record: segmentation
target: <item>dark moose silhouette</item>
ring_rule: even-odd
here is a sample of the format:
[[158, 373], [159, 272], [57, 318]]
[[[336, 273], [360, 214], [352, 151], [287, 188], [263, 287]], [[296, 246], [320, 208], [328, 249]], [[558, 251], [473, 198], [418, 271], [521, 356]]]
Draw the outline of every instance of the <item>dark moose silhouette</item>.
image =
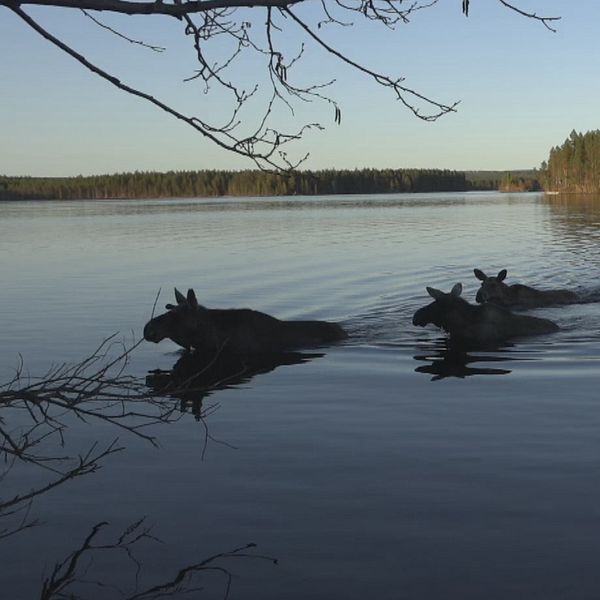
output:
[[166, 304], [167, 312], [150, 320], [144, 327], [144, 339], [157, 343], [166, 338], [187, 349], [193, 348], [206, 352], [218, 353], [224, 350], [233, 354], [275, 353], [295, 349], [321, 346], [344, 339], [348, 336], [339, 324], [325, 321], [283, 321], [261, 312], [249, 309], [210, 309], [198, 304], [194, 291], [189, 289], [186, 297], [175, 288], [176, 305]]
[[424, 326], [431, 323], [443, 329], [449, 333], [451, 339], [484, 344], [491, 343], [518, 337], [536, 335], [554, 332], [559, 329], [555, 323], [547, 319], [530, 316], [514, 314], [507, 309], [488, 302], [480, 305], [472, 305], [460, 297], [462, 290], [462, 284], [457, 283], [448, 294], [431, 287], [426, 288], [429, 295], [434, 298], [434, 302], [416, 311], [413, 317], [413, 325]]
[[482, 282], [476, 296], [477, 303], [490, 302], [507, 307], [531, 308], [579, 302], [576, 292], [564, 289], [540, 290], [521, 284], [508, 285], [503, 282], [507, 275], [507, 270], [503, 269], [495, 276], [488, 276], [477, 267], [474, 271], [475, 276]]

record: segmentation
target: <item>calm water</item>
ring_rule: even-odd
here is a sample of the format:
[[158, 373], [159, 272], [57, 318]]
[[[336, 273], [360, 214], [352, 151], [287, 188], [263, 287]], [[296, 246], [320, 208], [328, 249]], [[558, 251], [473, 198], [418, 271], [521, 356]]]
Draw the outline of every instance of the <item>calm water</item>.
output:
[[[136, 547], [140, 589], [173, 578], [180, 568], [254, 541], [253, 557], [223, 559], [219, 564], [234, 574], [229, 597], [235, 599], [399, 599], [597, 598], [599, 585], [600, 513], [600, 200], [537, 195], [461, 194], [414, 195], [207, 201], [203, 200], [0, 203], [0, 368], [1, 382], [11, 379], [22, 355], [28, 373], [42, 376], [53, 364], [81, 360], [115, 331], [128, 343], [139, 338], [160, 288], [159, 310], [173, 299], [172, 287], [195, 289], [200, 302], [212, 307], [253, 307], [283, 318], [318, 318], [342, 321], [351, 339], [302, 364], [282, 366], [204, 399], [214, 409], [203, 425], [188, 411], [175, 423], [154, 428], [160, 448], [100, 423], [69, 423], [64, 448], [53, 448], [54, 456], [118, 438], [125, 450], [103, 461], [103, 469], [57, 487], [35, 500], [29, 514], [42, 524], [0, 541], [0, 596], [15, 599], [35, 598], [55, 563], [80, 546], [95, 524], [107, 520], [105, 542], [142, 516], [162, 543], [143, 542]], [[510, 282], [578, 289], [586, 303], [532, 311], [561, 325], [558, 333], [464, 356], [448, 354], [441, 331], [412, 327], [412, 313], [427, 302], [426, 284], [446, 290], [460, 280], [471, 302], [478, 287], [472, 267], [492, 273], [507, 267]], [[85, 577], [132, 592], [137, 567], [121, 552], [106, 552], [87, 565]], [[137, 347], [127, 370], [140, 378], [153, 369], [169, 370], [180, 357], [176, 346], [166, 341]], [[34, 487], [48, 475], [18, 463], [0, 483], [3, 500]], [[227, 588], [218, 572], [205, 573], [201, 598], [222, 598]], [[86, 585], [85, 598], [122, 598], [115, 589]], [[25, 416], [3, 414], [0, 426], [12, 432]], [[278, 558], [277, 566], [256, 555]], [[11, 523], [5, 515], [0, 532]]]

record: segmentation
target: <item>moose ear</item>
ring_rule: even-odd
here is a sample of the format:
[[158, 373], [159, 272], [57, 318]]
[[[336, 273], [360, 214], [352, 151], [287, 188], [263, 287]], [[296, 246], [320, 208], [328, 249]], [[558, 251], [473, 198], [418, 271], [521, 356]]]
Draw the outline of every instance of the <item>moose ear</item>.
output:
[[172, 310], [176, 308], [176, 306], [170, 303], [169, 303], [165, 305], [165, 308], [168, 310]]
[[456, 283], [451, 290], [450, 294], [455, 297], [459, 297], [461, 295], [462, 291], [462, 283]]
[[487, 277], [484, 272], [479, 269], [475, 268], [474, 271], [474, 273], [477, 279], [481, 281], [485, 281], [487, 278]]
[[193, 290], [194, 289], [189, 288], [187, 294], [187, 303], [193, 308], [198, 308], [198, 304], [196, 296]]
[[501, 282], [502, 281], [506, 278], [507, 274], [507, 270], [506, 269], [502, 269], [498, 274], [497, 276], [497, 280]]
[[436, 300], [443, 298], [445, 294], [440, 290], [430, 287], [426, 287], [426, 290], [430, 296]]
[[187, 302], [185, 296], [175, 288], [174, 290], [175, 292], [175, 297], [179, 305], [184, 304]]

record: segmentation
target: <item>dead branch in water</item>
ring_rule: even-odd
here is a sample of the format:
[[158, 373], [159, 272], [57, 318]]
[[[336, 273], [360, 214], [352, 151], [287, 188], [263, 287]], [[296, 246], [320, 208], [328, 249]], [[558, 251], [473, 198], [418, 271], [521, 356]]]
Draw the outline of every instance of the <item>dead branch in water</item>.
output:
[[[0, 541], [39, 524], [39, 520], [31, 515], [33, 502], [41, 495], [67, 482], [99, 470], [105, 459], [125, 449], [116, 438], [104, 446], [95, 441], [81, 454], [69, 453], [67, 431], [74, 421], [107, 424], [156, 446], [158, 441], [149, 428], [178, 420], [186, 411], [175, 398], [183, 392], [207, 392], [219, 386], [194, 387], [188, 380], [173, 384], [166, 390], [149, 387], [145, 379], [126, 374], [132, 353], [141, 342], [127, 346], [114, 336], [105, 339], [91, 355], [76, 364], [65, 363], [52, 367], [41, 378], [28, 374], [21, 356], [15, 374], [9, 382], [0, 386], [0, 456], [4, 461], [4, 471], [0, 473], [0, 482], [5, 481], [12, 468], [19, 464], [37, 467], [41, 474], [50, 472], [50, 478], [40, 477], [41, 483], [32, 489], [10, 496], [0, 496]], [[222, 577], [223, 597], [228, 598], [233, 576], [226, 563], [236, 558], [251, 558], [278, 562], [272, 558], [254, 553], [252, 543], [230, 551], [222, 552], [180, 568], [162, 581], [145, 588], [139, 585], [142, 562], [134, 555], [138, 546], [145, 541], [158, 541], [142, 517], [117, 535], [106, 535], [107, 522], [96, 523], [77, 549], [55, 563], [43, 580], [40, 600], [58, 600], [64, 598], [83, 598], [91, 587], [111, 591], [112, 596], [126, 600], [155, 600], [191, 594], [205, 588], [205, 576], [212, 574]], [[95, 558], [108, 553], [117, 561], [120, 553], [131, 565], [133, 584], [130, 592], [119, 589], [114, 581], [105, 581], [100, 568], [95, 575]], [[204, 419], [214, 408], [200, 408], [194, 415], [204, 426], [205, 441], [202, 453], [210, 436]]]
[[[34, 377], [25, 372], [22, 359], [12, 380], [0, 387], [0, 408], [4, 414], [10, 411], [25, 412], [29, 422], [13, 432], [7, 425], [6, 418], [0, 417], [0, 456], [43, 465], [51, 469], [54, 462], [65, 461], [66, 456], [50, 456], [38, 449], [49, 436], [56, 436], [64, 447], [64, 433], [67, 428], [66, 417], [75, 417], [84, 422], [98, 420], [142, 438], [156, 446], [155, 438], [143, 430], [153, 425], [172, 420], [174, 409], [171, 403], [152, 394], [143, 381], [125, 373], [131, 354], [141, 342], [126, 347], [113, 336], [105, 339], [90, 356], [75, 364], [61, 364], [51, 368], [43, 377]], [[118, 351], [115, 357], [111, 354], [116, 346]]]
[[[0, 518], [13, 522], [12, 526], [0, 527], [0, 539], [34, 525], [38, 522], [28, 516], [34, 498], [56, 487], [81, 476], [96, 472], [107, 458], [123, 450], [124, 446], [115, 438], [103, 446], [95, 441], [79, 452], [67, 451], [67, 431], [74, 422], [99, 423], [113, 427], [119, 432], [129, 434], [158, 446], [152, 427], [177, 421], [183, 414], [178, 403], [168, 396], [147, 386], [145, 379], [125, 373], [132, 354], [142, 341], [128, 346], [117, 340], [116, 334], [107, 338], [86, 358], [74, 364], [63, 363], [52, 367], [41, 378], [27, 374], [22, 357], [11, 381], [0, 386], [0, 456], [4, 466], [0, 473], [1, 482], [17, 464], [26, 464], [40, 470], [40, 482], [37, 487], [8, 496], [4, 485], [4, 494], [0, 493]], [[201, 410], [196, 419], [203, 421], [207, 411]], [[205, 436], [210, 435], [204, 423]]]
[[109, 523], [103, 521], [95, 525], [80, 546], [61, 561], [55, 564], [49, 576], [44, 579], [40, 600], [58, 600], [64, 598], [82, 598], [78, 590], [84, 587], [95, 586], [99, 588], [107, 588], [107, 582], [95, 580], [91, 572], [94, 556], [109, 551], [113, 553], [120, 552], [133, 564], [135, 572], [135, 591], [131, 593], [120, 592], [119, 596], [124, 600], [155, 600], [159, 598], [178, 597], [205, 589], [200, 582], [202, 576], [212, 572], [223, 577], [225, 590], [224, 598], [228, 598], [232, 580], [232, 574], [228, 568], [221, 563], [234, 559], [249, 558], [264, 560], [277, 564], [277, 560], [271, 557], [255, 554], [248, 551], [257, 546], [253, 542], [230, 551], [218, 553], [198, 562], [180, 568], [174, 576], [162, 582], [140, 590], [138, 584], [142, 564], [134, 555], [135, 548], [143, 541], [161, 541], [151, 534], [151, 529], [145, 525], [143, 518], [126, 528], [119, 536], [100, 543], [97, 539]]

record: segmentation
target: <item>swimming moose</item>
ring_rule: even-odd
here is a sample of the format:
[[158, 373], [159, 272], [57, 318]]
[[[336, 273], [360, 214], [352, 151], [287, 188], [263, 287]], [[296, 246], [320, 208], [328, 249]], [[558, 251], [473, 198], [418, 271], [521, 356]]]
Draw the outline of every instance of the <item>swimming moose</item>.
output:
[[503, 269], [495, 276], [488, 276], [477, 267], [474, 271], [475, 276], [482, 282], [476, 296], [477, 303], [490, 302], [507, 307], [531, 308], [578, 302], [578, 297], [574, 292], [562, 289], [548, 290], [540, 290], [521, 284], [508, 285], [503, 282], [507, 275], [507, 270]]
[[157, 343], [166, 338], [187, 349], [194, 348], [199, 350], [217, 353], [221, 351], [238, 354], [275, 353], [298, 348], [319, 346], [344, 339], [348, 334], [336, 323], [321, 321], [283, 321], [264, 313], [249, 309], [210, 309], [198, 304], [194, 291], [189, 289], [186, 297], [175, 288], [176, 305], [166, 304], [167, 312], [150, 320], [144, 327], [144, 339]]
[[432, 303], [416, 311], [413, 317], [413, 325], [424, 326], [431, 323], [443, 329], [449, 333], [451, 339], [465, 342], [488, 343], [504, 341], [512, 338], [542, 334], [553, 332], [559, 329], [555, 323], [547, 319], [514, 314], [507, 309], [490, 303], [479, 305], [473, 305], [460, 297], [462, 292], [462, 284], [456, 283], [449, 294], [430, 287], [426, 288], [429, 295], [434, 299]]

